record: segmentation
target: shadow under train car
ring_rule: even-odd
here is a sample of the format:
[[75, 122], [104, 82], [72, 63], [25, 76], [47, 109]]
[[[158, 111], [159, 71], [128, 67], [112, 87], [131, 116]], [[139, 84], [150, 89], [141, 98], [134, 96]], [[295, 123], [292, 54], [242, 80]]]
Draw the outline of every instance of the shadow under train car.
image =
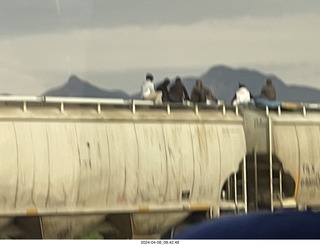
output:
[[255, 213], [227, 216], [226, 216], [208, 221], [195, 225], [190, 226], [179, 233], [173, 239], [320, 239], [320, 234], [319, 230], [320, 224], [320, 212], [306, 211], [302, 212], [296, 211], [285, 211], [287, 212], [263, 213]]

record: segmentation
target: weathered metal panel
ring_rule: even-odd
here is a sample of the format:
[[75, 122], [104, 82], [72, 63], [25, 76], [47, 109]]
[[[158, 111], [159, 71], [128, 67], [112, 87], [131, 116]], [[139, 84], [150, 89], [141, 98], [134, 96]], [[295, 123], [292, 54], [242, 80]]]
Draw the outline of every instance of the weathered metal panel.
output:
[[192, 141], [189, 124], [181, 124], [176, 123], [172, 124], [164, 124], [163, 129], [165, 145], [166, 161], [162, 164], [165, 164], [167, 169], [167, 176], [165, 180], [167, 180], [167, 188], [165, 198], [165, 202], [175, 202], [180, 200], [184, 201], [189, 200], [188, 195], [191, 191], [194, 177], [193, 170], [194, 170]]
[[[192, 209], [218, 205], [220, 191], [224, 181], [230, 174], [237, 169], [242, 157], [245, 153], [245, 143], [241, 118], [229, 113], [208, 110], [203, 114], [196, 114], [191, 110], [178, 110], [169, 114], [165, 111], [149, 109], [133, 114], [130, 110], [113, 108], [101, 111], [91, 107], [81, 106], [50, 107], [45, 106], [26, 107], [24, 111], [16, 107], [4, 107], [1, 115], [0, 130], [2, 134], [0, 141], [0, 187], [0, 209], [2, 215], [45, 215], [42, 221], [45, 237], [49, 238], [62, 237], [71, 237], [87, 227], [95, 225], [104, 219], [104, 215], [85, 218], [80, 214], [104, 214], [121, 212], [134, 213], [132, 221], [137, 228], [136, 232], [142, 234], [162, 231], [183, 219]], [[61, 217], [72, 213], [73, 217]], [[77, 220], [81, 220], [82, 225], [77, 225]], [[136, 214], [139, 212], [150, 212], [147, 214]]]
[[46, 205], [47, 208], [52, 209], [59, 207], [75, 207], [78, 199], [79, 183], [79, 154], [78, 145], [74, 123], [67, 123], [51, 122], [46, 124], [48, 146], [49, 150], [48, 152], [49, 172], [49, 176], [44, 176], [44, 178], [49, 178], [49, 182], [48, 195]]
[[109, 159], [110, 163], [109, 172], [108, 176], [103, 176], [108, 183], [106, 205], [116, 205], [120, 207], [130, 204], [136, 204], [140, 176], [143, 174], [139, 169], [137, 140], [134, 125], [131, 123], [109, 123], [105, 124], [106, 132], [106, 138], [108, 142]]
[[163, 135], [162, 123], [136, 123], [135, 128], [137, 136], [138, 145], [138, 149], [139, 179], [138, 194], [137, 199], [138, 203], [142, 204], [163, 203], [165, 198], [167, 186], [167, 177], [168, 179], [166, 162], [165, 145]]
[[246, 146], [248, 155], [256, 153], [257, 154], [266, 154], [268, 151], [268, 118], [265, 113], [265, 112], [259, 109], [255, 108], [251, 108], [249, 109], [245, 107], [239, 107], [240, 111], [243, 117], [243, 125], [246, 138]]
[[18, 180], [17, 148], [14, 125], [10, 122], [0, 122], [0, 129], [1, 133], [0, 142], [0, 162], [1, 160], [0, 169], [0, 206], [1, 210], [11, 210], [15, 208], [17, 199], [16, 194], [18, 186], [19, 178]]
[[[49, 151], [45, 124], [33, 122], [28, 123], [20, 122], [15, 122], [14, 127], [15, 131], [17, 148], [18, 180], [17, 197], [16, 208], [29, 209], [46, 206], [49, 188], [49, 161], [48, 157]], [[8, 152], [14, 155], [13, 149], [7, 148]]]
[[273, 150], [282, 163], [285, 171], [289, 173], [296, 182], [296, 200], [299, 205], [320, 205], [320, 165], [319, 161], [320, 157], [320, 119], [314, 114], [310, 115], [310, 119], [299, 114], [298, 115], [292, 114], [291, 117], [287, 115], [279, 117], [273, 117], [272, 127], [273, 143]]
[[190, 128], [192, 138], [193, 154], [194, 175], [192, 193], [192, 202], [203, 202], [203, 201], [216, 203], [218, 194], [218, 184], [220, 181], [220, 157], [219, 140], [217, 136], [216, 129], [216, 125], [209, 125], [197, 124], [199, 125], [192, 124]]
[[[300, 153], [299, 145], [300, 143], [296, 131], [296, 125], [275, 125], [272, 130], [273, 130], [273, 150], [281, 162], [283, 166], [284, 171], [290, 174], [294, 179], [299, 171]], [[283, 141], [285, 138], [285, 142]]]
[[[157, 162], [167, 167], [167, 176], [163, 176], [163, 185], [166, 186], [166, 198], [163, 204], [167, 205], [170, 201], [179, 205], [180, 201], [187, 204], [206, 204], [218, 207], [220, 198], [220, 192], [225, 180], [229, 177], [232, 172], [236, 172], [243, 157], [246, 151], [245, 138], [241, 124], [220, 124], [202, 123], [198, 124], [192, 123], [186, 123], [182, 124], [163, 124], [164, 135], [164, 139], [152, 139], [160, 142], [165, 141], [166, 157], [163, 158], [163, 162]], [[135, 214], [132, 216], [133, 228], [135, 234], [156, 233], [162, 232], [165, 227], [169, 227], [170, 221], [182, 219], [187, 215], [185, 212], [175, 213], [174, 216], [162, 213], [158, 214]], [[147, 144], [139, 141], [139, 145], [144, 147], [146, 151], [150, 150]], [[153, 152], [161, 151], [161, 146]], [[153, 172], [151, 172], [148, 178], [152, 177]]]
[[[217, 200], [222, 175], [224, 180], [231, 172], [236, 170], [245, 150], [243, 131], [240, 125], [192, 124], [134, 123], [96, 123], [50, 122], [46, 123], [38, 122], [17, 122], [2, 124], [3, 138], [3, 151], [1, 155], [11, 165], [2, 164], [3, 173], [11, 170], [11, 175], [2, 186], [8, 185], [12, 191], [14, 205], [7, 206], [17, 208], [45, 208], [54, 209], [60, 207], [78, 208], [88, 206], [99, 206], [108, 205], [113, 206], [134, 204], [138, 205], [147, 204], [160, 204], [166, 202], [174, 202], [178, 203], [182, 200], [196, 202]], [[8, 199], [8, 193], [3, 192], [4, 197]], [[223, 166], [221, 174], [219, 169]]]
[[97, 206], [101, 206], [106, 204], [107, 196], [110, 186], [110, 159], [109, 144], [105, 124], [103, 123], [96, 123], [80, 122], [75, 124], [75, 133], [74, 137], [77, 141], [77, 152], [75, 152], [77, 160], [74, 164], [77, 171], [75, 172], [78, 176], [76, 182], [79, 185], [76, 187], [77, 193], [76, 207]]
[[299, 182], [297, 200], [299, 204], [303, 203], [311, 205], [320, 205], [320, 161], [319, 163], [320, 155], [320, 128], [318, 124], [313, 126], [296, 126], [299, 143], [300, 171], [300, 175]]
[[245, 137], [243, 129], [241, 124], [225, 125], [221, 124], [217, 129], [220, 146], [221, 166], [220, 175], [220, 187], [219, 185], [220, 190], [227, 179], [231, 174], [236, 172], [239, 168], [240, 164], [245, 156], [246, 150]]

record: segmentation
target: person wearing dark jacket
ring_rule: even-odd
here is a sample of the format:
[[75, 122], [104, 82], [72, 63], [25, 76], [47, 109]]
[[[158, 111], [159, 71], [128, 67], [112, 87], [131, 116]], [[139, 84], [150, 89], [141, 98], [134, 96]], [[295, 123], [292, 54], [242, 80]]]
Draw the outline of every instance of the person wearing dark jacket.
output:
[[203, 87], [202, 82], [201, 80], [197, 80], [195, 85], [192, 91], [191, 96], [191, 101], [195, 103], [202, 102], [206, 102], [208, 98], [208, 100], [213, 100], [216, 102], [218, 102], [217, 98], [214, 97], [212, 93], [209, 89]]
[[159, 85], [158, 86], [156, 89], [156, 91], [162, 91], [162, 100], [163, 102], [167, 102], [171, 101], [170, 98], [169, 92], [168, 90], [168, 86], [170, 83], [170, 82], [169, 78], [165, 78], [165, 80]]
[[170, 97], [172, 102], [181, 102], [184, 100], [190, 100], [188, 93], [184, 85], [183, 85], [180, 77], [177, 77], [175, 83], [170, 89]]
[[276, 91], [272, 83], [272, 80], [271, 79], [267, 79], [266, 84], [262, 89], [260, 94], [260, 98], [262, 98], [267, 99], [271, 101], [275, 101], [276, 99]]

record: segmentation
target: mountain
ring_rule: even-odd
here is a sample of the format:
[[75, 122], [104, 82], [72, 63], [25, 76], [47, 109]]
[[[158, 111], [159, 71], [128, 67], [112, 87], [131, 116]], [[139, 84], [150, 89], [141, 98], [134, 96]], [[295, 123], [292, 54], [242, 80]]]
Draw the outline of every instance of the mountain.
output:
[[72, 75], [69, 79], [66, 84], [60, 87], [48, 90], [42, 95], [49, 96], [74, 97], [85, 97], [108, 98], [118, 98], [129, 99], [130, 97], [128, 94], [121, 90], [117, 90], [107, 91], [99, 88], [92, 85], [88, 82], [80, 79], [76, 76]]

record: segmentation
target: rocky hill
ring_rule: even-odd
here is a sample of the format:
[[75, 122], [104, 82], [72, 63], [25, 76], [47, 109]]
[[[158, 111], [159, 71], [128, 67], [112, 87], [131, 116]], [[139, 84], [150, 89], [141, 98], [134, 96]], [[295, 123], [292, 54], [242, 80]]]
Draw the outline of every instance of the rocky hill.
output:
[[73, 75], [69, 79], [66, 84], [60, 87], [51, 89], [45, 92], [43, 95], [50, 96], [73, 97], [85, 97], [108, 98], [120, 98], [129, 99], [130, 97], [127, 93], [121, 90], [109, 90], [111, 91], [104, 90], [93, 85], [86, 81], [84, 81]]

